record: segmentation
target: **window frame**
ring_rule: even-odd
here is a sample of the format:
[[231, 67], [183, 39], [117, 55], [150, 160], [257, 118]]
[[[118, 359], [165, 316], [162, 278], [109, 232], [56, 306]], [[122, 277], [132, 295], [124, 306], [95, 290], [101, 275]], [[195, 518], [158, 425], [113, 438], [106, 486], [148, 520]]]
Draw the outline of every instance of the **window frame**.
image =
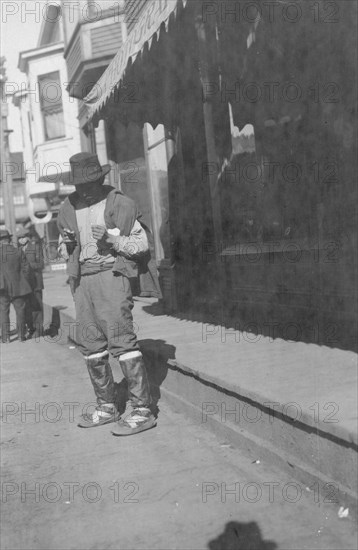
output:
[[[42, 118], [44, 141], [48, 142], [56, 140], [66, 138], [66, 129], [64, 112], [62, 95], [61, 82], [61, 75], [59, 70], [55, 71], [52, 71], [49, 73], [42, 74], [37, 76], [39, 90], [40, 107]], [[42, 86], [42, 82], [52, 80], [53, 75], [57, 75], [57, 79], [53, 77], [53, 82], [57, 83], [61, 92], [60, 99], [56, 102], [52, 102], [51, 106], [47, 105], [44, 105], [44, 100], [42, 92], [43, 88]], [[57, 108], [61, 108], [53, 112], [57, 113], [62, 113], [63, 123], [63, 133], [60, 135], [56, 135], [56, 137], [49, 137], [46, 122], [46, 114], [55, 114], [50, 112]]]

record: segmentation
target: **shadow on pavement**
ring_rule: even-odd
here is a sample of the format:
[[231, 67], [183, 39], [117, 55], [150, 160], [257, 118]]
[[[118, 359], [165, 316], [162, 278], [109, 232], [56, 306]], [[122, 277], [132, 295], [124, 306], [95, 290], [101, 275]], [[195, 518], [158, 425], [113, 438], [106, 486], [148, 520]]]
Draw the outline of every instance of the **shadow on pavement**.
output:
[[161, 396], [160, 387], [167, 375], [168, 369], [168, 359], [175, 359], [175, 346], [168, 344], [163, 340], [144, 339], [139, 341], [139, 345], [143, 355], [147, 369], [148, 376], [151, 388], [151, 392], [153, 401], [153, 411], [157, 414], [159, 410], [158, 405]]
[[261, 532], [256, 522], [245, 523], [235, 522], [230, 522], [226, 524], [224, 532], [215, 539], [208, 543], [208, 550], [274, 550], [278, 548], [276, 543], [270, 540], [266, 541], [262, 539]]
[[126, 407], [126, 403], [128, 398], [128, 386], [127, 382], [125, 378], [123, 378], [119, 383], [115, 381], [115, 388], [116, 400], [115, 404], [120, 415], [124, 413]]
[[67, 309], [67, 306], [58, 305], [57, 307], [56, 305], [51, 307], [52, 313], [51, 319], [48, 325], [48, 328], [45, 329], [44, 334], [44, 335], [52, 337], [54, 337], [58, 335], [60, 331], [61, 323], [60, 315], [60, 311], [63, 310]]

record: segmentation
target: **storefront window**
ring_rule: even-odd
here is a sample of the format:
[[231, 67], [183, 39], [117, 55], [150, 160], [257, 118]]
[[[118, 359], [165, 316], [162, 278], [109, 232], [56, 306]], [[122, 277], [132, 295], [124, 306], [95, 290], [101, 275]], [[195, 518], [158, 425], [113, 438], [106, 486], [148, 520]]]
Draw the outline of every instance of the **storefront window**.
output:
[[[300, 148], [299, 129], [287, 123], [277, 125], [272, 120], [264, 121], [258, 137], [253, 126], [248, 124], [240, 131], [233, 123], [231, 118], [232, 154], [223, 171], [220, 181], [222, 220], [224, 241], [229, 246], [239, 243], [256, 242], [260, 243], [295, 239], [306, 241], [316, 234], [315, 214], [312, 210], [314, 202], [312, 195], [315, 191], [309, 172], [309, 162]], [[292, 140], [292, 133], [296, 137]]]

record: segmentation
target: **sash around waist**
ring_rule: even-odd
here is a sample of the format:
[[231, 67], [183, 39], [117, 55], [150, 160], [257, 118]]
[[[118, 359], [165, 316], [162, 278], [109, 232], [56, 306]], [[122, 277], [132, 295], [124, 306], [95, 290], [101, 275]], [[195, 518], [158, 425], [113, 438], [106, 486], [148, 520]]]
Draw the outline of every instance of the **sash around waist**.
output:
[[114, 263], [116, 262], [110, 262], [96, 263], [86, 262], [81, 264], [80, 265], [80, 270], [81, 276], [84, 276], [93, 274], [98, 273], [104, 271], [113, 269]]

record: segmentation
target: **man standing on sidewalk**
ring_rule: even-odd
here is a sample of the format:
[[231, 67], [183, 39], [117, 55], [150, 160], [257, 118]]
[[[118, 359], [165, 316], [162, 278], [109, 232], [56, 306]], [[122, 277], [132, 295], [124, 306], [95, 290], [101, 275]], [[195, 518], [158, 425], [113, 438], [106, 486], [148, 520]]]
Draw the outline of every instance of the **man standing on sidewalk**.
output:
[[27, 278], [29, 274], [29, 266], [26, 259], [20, 251], [10, 244], [11, 239], [11, 235], [7, 229], [0, 230], [0, 315], [1, 335], [2, 343], [6, 343], [10, 342], [10, 304], [12, 303], [15, 309], [18, 338], [22, 342], [26, 340], [25, 334], [26, 330], [25, 313], [26, 301], [32, 290]]
[[[112, 187], [103, 184], [105, 176], [110, 170], [110, 165], [101, 166], [97, 156], [90, 153], [80, 153], [70, 158], [72, 183], [77, 189], [64, 202], [58, 215], [58, 226], [67, 250], [68, 260], [67, 264], [71, 290], [75, 301], [77, 342], [85, 360], [97, 400], [97, 407], [92, 415], [83, 415], [79, 427], [91, 427], [116, 422], [112, 430], [113, 435], [131, 435], [154, 427], [157, 423], [150, 409], [151, 402], [150, 391], [146, 370], [133, 328], [132, 310], [133, 306], [130, 280], [138, 277], [138, 271], [145, 272], [148, 261], [148, 242], [146, 232], [140, 221], [140, 215], [134, 202]], [[125, 412], [120, 419], [112, 370], [109, 361], [109, 352], [117, 359], [128, 385], [128, 400]]]
[[32, 292], [27, 301], [26, 306], [26, 321], [29, 331], [29, 337], [38, 337], [43, 335], [43, 277], [44, 261], [41, 241], [31, 236], [31, 230], [22, 226], [17, 233], [19, 247], [25, 256], [30, 266], [30, 278], [29, 282], [32, 288]]

